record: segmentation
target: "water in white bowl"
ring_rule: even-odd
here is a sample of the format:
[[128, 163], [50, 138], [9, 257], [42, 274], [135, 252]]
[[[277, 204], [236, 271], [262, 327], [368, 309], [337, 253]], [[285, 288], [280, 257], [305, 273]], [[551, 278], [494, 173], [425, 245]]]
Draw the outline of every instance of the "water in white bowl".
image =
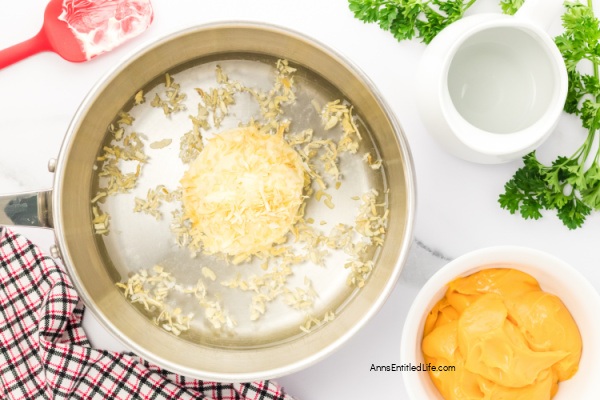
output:
[[475, 127], [493, 133], [510, 133], [519, 131], [530, 126], [543, 115], [556, 89], [555, 73], [549, 56], [534, 43], [536, 39], [524, 31], [507, 30], [502, 28], [495, 28], [482, 31], [468, 39], [457, 51], [449, 67], [447, 80], [450, 97], [455, 108], [462, 117]]

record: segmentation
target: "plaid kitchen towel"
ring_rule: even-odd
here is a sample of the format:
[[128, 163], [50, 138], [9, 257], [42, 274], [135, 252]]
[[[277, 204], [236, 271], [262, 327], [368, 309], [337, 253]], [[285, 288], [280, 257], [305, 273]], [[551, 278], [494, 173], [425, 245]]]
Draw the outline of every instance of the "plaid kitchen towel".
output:
[[84, 307], [65, 272], [49, 257], [43, 255], [39, 249], [28, 240], [0, 226], [0, 398], [5, 399], [163, 399], [294, 400], [283, 389], [272, 382], [266, 381], [241, 384], [228, 384], [195, 380], [171, 373], [149, 363], [130, 353], [121, 353], [92, 349], [81, 326]]

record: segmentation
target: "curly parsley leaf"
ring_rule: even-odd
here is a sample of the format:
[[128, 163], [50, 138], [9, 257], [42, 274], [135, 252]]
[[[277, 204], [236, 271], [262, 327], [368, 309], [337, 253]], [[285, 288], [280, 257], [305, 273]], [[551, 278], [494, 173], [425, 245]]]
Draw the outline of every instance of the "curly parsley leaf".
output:
[[[598, 146], [600, 129], [600, 85], [599, 76], [600, 54], [600, 21], [596, 18], [588, 0], [587, 6], [577, 2], [564, 3], [567, 10], [562, 19], [565, 30], [555, 41], [565, 61], [569, 79], [569, 89], [564, 109], [568, 113], [579, 116], [583, 127], [588, 130], [587, 139], [571, 157], [559, 156], [549, 167], [540, 163], [533, 152], [523, 157], [524, 164], [505, 185], [505, 191], [499, 197], [500, 206], [513, 214], [519, 211], [522, 217], [538, 219], [542, 216], [541, 210], [554, 210], [561, 221], [571, 230], [582, 226], [586, 218], [593, 210], [600, 211], [600, 146]], [[585, 65], [592, 66], [592, 74], [584, 74], [579, 70], [586, 70]]]
[[523, 4], [525, 0], [501, 0], [500, 3], [502, 10], [505, 14], [511, 15], [515, 14], [518, 10]]
[[505, 193], [500, 195], [499, 201], [502, 207], [508, 210], [513, 214], [519, 211], [522, 217], [526, 219], [538, 219], [542, 217], [541, 210], [545, 208], [546, 201], [545, 197], [546, 193], [546, 177], [542, 166], [535, 157], [535, 153], [533, 152], [524, 157], [525, 165], [516, 171], [512, 179], [505, 184]]
[[[518, 211], [524, 219], [538, 219], [542, 217], [542, 210], [556, 209], [558, 216], [566, 226], [572, 229], [579, 227], [583, 224], [586, 216], [590, 214], [591, 208], [586, 201], [581, 199], [572, 188], [581, 187], [586, 184], [582, 170], [576, 159], [571, 159], [564, 157], [559, 157], [549, 166], [545, 166], [538, 161], [534, 151], [524, 157], [524, 166], [516, 171], [512, 179], [505, 184], [505, 192], [499, 196], [499, 202], [502, 208], [507, 209], [512, 215]], [[597, 186], [591, 189], [589, 195], [600, 200], [600, 178]]]
[[[366, 23], [377, 23], [382, 29], [390, 32], [399, 41], [420, 38], [423, 42], [428, 43], [444, 28], [453, 22], [463, 17], [465, 11], [477, 0], [349, 0], [349, 8], [356, 18]], [[508, 14], [514, 14], [525, 0], [499, 0], [503, 11]]]
[[575, 229], [581, 227], [586, 218], [590, 213], [590, 208], [582, 201], [578, 197], [573, 197], [566, 205], [561, 208], [557, 210], [557, 215], [566, 227], [570, 229]]
[[462, 17], [464, 13], [476, 0], [349, 0], [349, 7], [356, 18], [367, 23], [378, 23], [382, 29], [391, 32], [398, 41], [420, 38], [423, 42], [428, 43], [446, 26]]

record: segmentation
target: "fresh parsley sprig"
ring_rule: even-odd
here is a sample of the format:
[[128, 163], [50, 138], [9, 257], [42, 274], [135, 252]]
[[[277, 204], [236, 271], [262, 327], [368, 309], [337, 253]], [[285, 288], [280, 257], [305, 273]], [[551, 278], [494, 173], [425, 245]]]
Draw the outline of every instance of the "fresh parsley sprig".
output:
[[443, 28], [462, 17], [464, 13], [476, 0], [349, 0], [349, 6], [356, 18], [368, 23], [377, 22], [382, 29], [391, 32], [396, 39], [400, 40], [411, 39], [415, 37], [421, 38], [425, 43], [429, 43]]
[[[463, 17], [466, 10], [474, 4], [477, 0], [349, 0], [349, 8], [359, 20], [369, 23], [377, 22], [383, 30], [390, 31], [398, 41], [419, 38], [427, 44], [444, 28], [451, 23]], [[501, 0], [500, 4], [505, 13], [512, 14], [520, 7], [524, 0]]]
[[[589, 131], [584, 142], [571, 157], [560, 156], [549, 166], [544, 165], [537, 160], [535, 151], [524, 157], [524, 164], [505, 185], [505, 192], [499, 196], [500, 206], [512, 213], [519, 211], [524, 219], [538, 219], [542, 217], [541, 210], [555, 210], [562, 223], [570, 229], [580, 228], [588, 215], [594, 210], [600, 210], [600, 150], [598, 146], [600, 129], [600, 87], [599, 76], [600, 54], [600, 23], [593, 13], [591, 0], [587, 0], [587, 5], [576, 2], [565, 2], [566, 12], [562, 17], [564, 32], [555, 41], [564, 58], [568, 73], [569, 87], [565, 108], [566, 112], [580, 117], [583, 127]], [[582, 73], [586, 65], [592, 69], [590, 74]]]

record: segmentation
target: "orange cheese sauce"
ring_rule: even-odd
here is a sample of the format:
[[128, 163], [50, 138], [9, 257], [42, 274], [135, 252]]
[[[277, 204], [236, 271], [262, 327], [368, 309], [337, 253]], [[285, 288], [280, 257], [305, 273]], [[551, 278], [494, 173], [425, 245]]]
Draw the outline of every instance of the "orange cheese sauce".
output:
[[488, 399], [532, 400], [553, 398], [557, 391], [559, 382], [569, 379], [577, 372], [582, 350], [582, 343], [579, 330], [569, 311], [558, 297], [542, 290], [536, 280], [526, 273], [511, 268], [489, 268], [451, 282], [444, 297], [432, 308], [426, 320], [423, 334], [422, 351], [426, 362], [438, 366], [455, 365], [455, 371], [429, 371], [430, 377], [445, 400]]

